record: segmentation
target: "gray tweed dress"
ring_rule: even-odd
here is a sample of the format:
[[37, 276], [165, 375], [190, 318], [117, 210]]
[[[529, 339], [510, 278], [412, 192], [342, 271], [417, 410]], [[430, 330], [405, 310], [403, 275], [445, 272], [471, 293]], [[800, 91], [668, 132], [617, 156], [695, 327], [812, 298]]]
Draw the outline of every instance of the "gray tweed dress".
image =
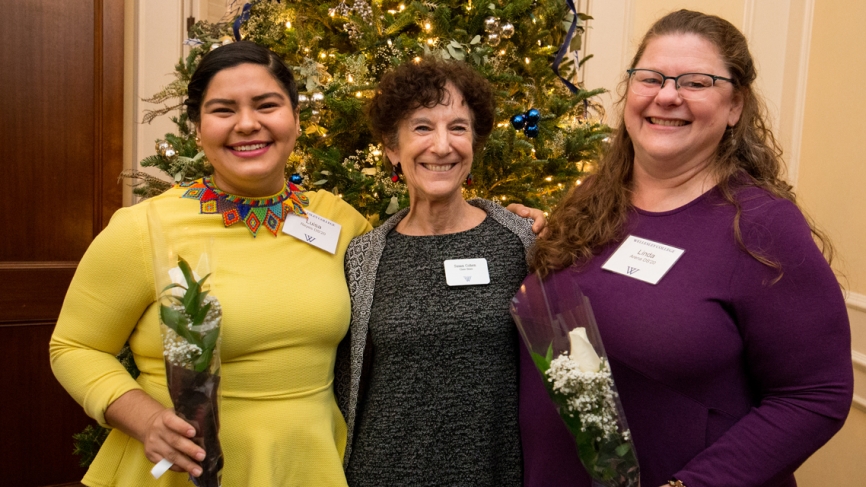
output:
[[[349, 486], [520, 486], [522, 482], [521, 454], [518, 425], [518, 335], [508, 311], [509, 302], [527, 273], [524, 244], [518, 236], [489, 216], [479, 226], [462, 233], [434, 236], [406, 236], [390, 230], [378, 267], [369, 323], [369, 335], [372, 345], [372, 367], [366, 392], [360, 398], [352, 453], [347, 472]], [[487, 258], [490, 278], [490, 285], [449, 287], [445, 282], [444, 259]]]

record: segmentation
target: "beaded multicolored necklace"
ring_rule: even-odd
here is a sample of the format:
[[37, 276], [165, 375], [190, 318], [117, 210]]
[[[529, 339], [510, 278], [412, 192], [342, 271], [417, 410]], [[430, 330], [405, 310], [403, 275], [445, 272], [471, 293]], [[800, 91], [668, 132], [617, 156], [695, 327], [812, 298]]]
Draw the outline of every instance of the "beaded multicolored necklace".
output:
[[299, 216], [307, 217], [303, 207], [309, 206], [309, 200], [298, 187], [291, 183], [287, 183], [279, 194], [266, 198], [246, 198], [232, 195], [219, 190], [213, 183], [211, 176], [188, 183], [180, 183], [180, 187], [190, 188], [180, 197], [200, 200], [200, 214], [221, 214], [226, 228], [242, 221], [255, 238], [259, 229], [263, 226], [275, 236], [279, 233], [285, 219], [291, 212]]

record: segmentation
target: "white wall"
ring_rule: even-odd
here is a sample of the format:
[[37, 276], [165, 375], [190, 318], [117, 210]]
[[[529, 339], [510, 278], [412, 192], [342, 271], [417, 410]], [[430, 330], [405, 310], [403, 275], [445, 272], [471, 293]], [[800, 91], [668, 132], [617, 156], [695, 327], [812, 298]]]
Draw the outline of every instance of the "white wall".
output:
[[[186, 18], [191, 17], [217, 22], [221, 18], [231, 0], [125, 0], [126, 28], [125, 124], [124, 162], [127, 169], [144, 170], [162, 179], [167, 177], [159, 171], [139, 167], [138, 162], [155, 153], [155, 141], [177, 130], [167, 115], [158, 117], [149, 124], [142, 123], [146, 110], [159, 107], [141, 100], [155, 94], [174, 79], [175, 65], [189, 50], [182, 44], [186, 38]], [[127, 188], [124, 195], [124, 205], [135, 203], [131, 190]]]

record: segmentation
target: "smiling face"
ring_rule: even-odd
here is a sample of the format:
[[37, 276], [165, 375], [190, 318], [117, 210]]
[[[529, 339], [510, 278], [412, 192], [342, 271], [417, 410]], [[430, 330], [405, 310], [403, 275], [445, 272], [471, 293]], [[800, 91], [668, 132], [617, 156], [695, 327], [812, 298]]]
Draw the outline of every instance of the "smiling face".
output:
[[446, 87], [447, 95], [442, 103], [430, 108], [420, 107], [398, 123], [397, 138], [393, 148], [385, 148], [391, 163], [399, 163], [409, 190], [412, 205], [421, 199], [429, 201], [445, 201], [462, 198], [461, 185], [470, 172], [473, 159], [472, 115], [460, 92], [448, 83]]
[[[729, 82], [719, 81], [702, 100], [683, 100], [677, 92], [673, 80], [667, 80], [662, 90], [654, 97], [638, 96], [628, 89], [624, 112], [625, 126], [634, 145], [636, 166], [663, 168], [667, 170], [699, 170], [709, 164], [727, 127], [735, 125], [739, 119], [742, 109], [742, 100]], [[716, 47], [710, 42], [695, 34], [676, 34], [660, 36], [650, 41], [634, 68], [650, 69], [663, 73], [667, 76], [677, 76], [684, 73], [703, 73], [725, 77], [731, 77]]]
[[298, 114], [292, 107], [289, 97], [282, 85], [274, 78], [264, 66], [253, 64], [242, 64], [223, 70], [214, 75], [207, 87], [201, 105], [201, 118], [197, 126], [202, 148], [214, 168], [214, 181], [221, 190], [240, 196], [261, 197], [273, 195], [282, 190], [285, 178], [284, 173], [285, 164], [294, 147], [299, 130]]

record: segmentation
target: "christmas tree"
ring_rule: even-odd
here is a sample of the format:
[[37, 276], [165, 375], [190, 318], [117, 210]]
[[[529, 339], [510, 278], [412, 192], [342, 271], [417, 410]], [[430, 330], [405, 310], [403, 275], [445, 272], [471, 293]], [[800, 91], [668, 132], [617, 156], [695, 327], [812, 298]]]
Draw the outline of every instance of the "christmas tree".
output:
[[[588, 17], [574, 11], [572, 0], [500, 0], [476, 3], [471, 0], [410, 1], [391, 0], [346, 0], [322, 2], [308, 0], [258, 1], [238, 6], [235, 21], [221, 24], [195, 23], [189, 30], [190, 54], [176, 65], [176, 80], [147, 101], [164, 104], [163, 108], [148, 112], [144, 119], [179, 112], [190, 76], [204, 53], [240, 38], [268, 47], [294, 69], [299, 84], [302, 134], [286, 167], [287, 177], [307, 190], [324, 189], [339, 195], [375, 224], [409, 203], [405, 185], [392, 181], [383, 166], [384, 150], [370, 138], [362, 108], [385, 70], [427, 55], [468, 62], [494, 85], [497, 101], [497, 124], [484, 150], [475, 157], [472, 185], [466, 188], [467, 198], [476, 196], [507, 203], [516, 202], [547, 210], [584, 175], [598, 155], [609, 130], [601, 121], [598, 107], [591, 98], [603, 90], [589, 91], [561, 80], [552, 68], [558, 50], [570, 42], [571, 51], [557, 68], [564, 79], [574, 81], [574, 73], [586, 58], [577, 61], [571, 52], [579, 52], [580, 36], [568, 37], [568, 30], [581, 30]], [[157, 153], [141, 161], [142, 166], [158, 167], [178, 182], [196, 179], [210, 171], [205, 156], [199, 152], [185, 114], [172, 117], [178, 129], [157, 144]], [[143, 179], [134, 192], [145, 197], [163, 192], [170, 184], [133, 170], [124, 175]]]
[[[302, 133], [286, 166], [287, 178], [307, 189], [324, 189], [339, 195], [376, 224], [409, 203], [405, 185], [392, 181], [383, 166], [384, 152], [368, 132], [362, 106], [373, 92], [382, 73], [394, 66], [426, 56], [462, 60], [471, 65], [492, 83], [496, 92], [497, 124], [486, 145], [473, 163], [473, 184], [465, 189], [467, 197], [481, 197], [505, 203], [517, 202], [549, 210], [571, 186], [578, 184], [598, 157], [610, 129], [600, 121], [603, 114], [592, 98], [604, 90], [585, 90], [581, 83], [571, 84], [578, 67], [591, 56], [576, 60], [581, 36], [569, 36], [591, 17], [575, 12], [572, 0], [500, 0], [476, 3], [471, 0], [407, 1], [389, 0], [353, 0], [351, 7], [346, 1], [262, 0], [238, 6], [232, 22], [214, 24], [199, 21], [190, 27], [187, 42], [191, 53], [176, 64], [175, 80], [146, 101], [164, 105], [145, 114], [144, 123], [169, 114], [178, 129], [156, 143], [156, 153], [140, 162], [141, 167], [157, 167], [177, 182], [192, 181], [210, 173], [211, 168], [195, 143], [195, 132], [181, 109], [191, 75], [204, 54], [234, 40], [250, 40], [273, 50], [294, 70], [299, 84]], [[106, 431], [98, 425], [74, 436], [83, 467], [88, 465], [105, 439]], [[127, 171], [122, 176], [139, 181], [133, 192], [142, 197], [156, 196], [170, 187], [171, 183], [139, 171]], [[138, 373], [128, 347], [118, 357], [135, 377]]]

